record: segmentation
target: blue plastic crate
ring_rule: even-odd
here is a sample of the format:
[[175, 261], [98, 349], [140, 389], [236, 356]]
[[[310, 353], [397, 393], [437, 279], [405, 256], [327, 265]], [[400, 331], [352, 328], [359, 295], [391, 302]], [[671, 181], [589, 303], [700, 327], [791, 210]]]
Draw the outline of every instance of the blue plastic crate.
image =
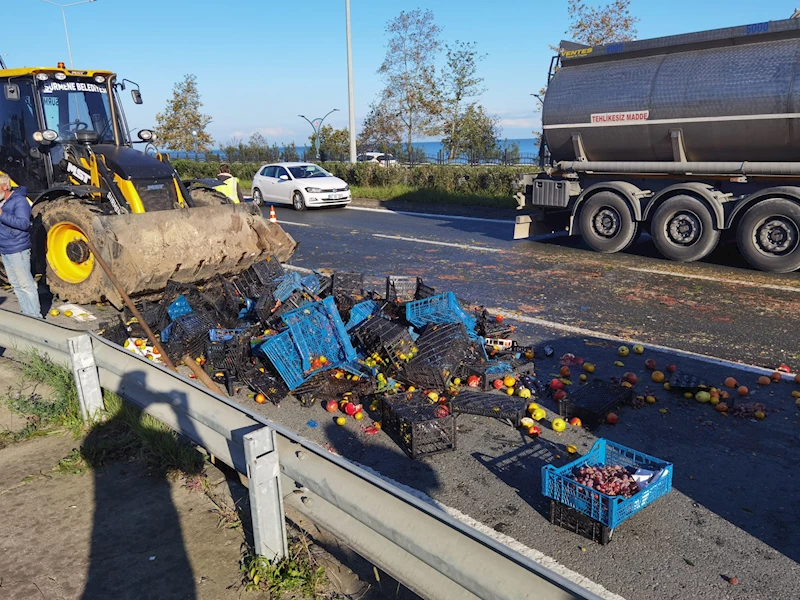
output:
[[346, 326], [346, 330], [350, 331], [368, 318], [373, 315], [379, 314], [381, 307], [379, 303], [372, 300], [367, 300], [354, 305], [350, 311], [350, 317]]
[[286, 301], [295, 291], [302, 289], [303, 285], [301, 276], [295, 271], [291, 271], [285, 275], [273, 293], [275, 300], [282, 302]]
[[[673, 464], [604, 439], [599, 439], [586, 455], [562, 467], [547, 465], [542, 468], [542, 491], [543, 495], [572, 508], [613, 529], [626, 519], [669, 492], [672, 488]], [[618, 496], [609, 496], [579, 483], [571, 478], [574, 470], [583, 466], [621, 466], [636, 469], [641, 468], [661, 472], [658, 478], [641, 491], [629, 498]]]
[[422, 327], [429, 323], [449, 323], [460, 322], [464, 324], [470, 337], [477, 337], [476, 329], [477, 325], [476, 318], [468, 314], [460, 305], [452, 291], [447, 293], [407, 303], [405, 306], [406, 310], [406, 319], [416, 327]]
[[244, 329], [223, 329], [218, 328], [209, 330], [209, 337], [211, 342], [222, 342], [227, 341], [232, 339], [236, 336], [244, 332]]
[[321, 288], [321, 283], [319, 277], [315, 273], [311, 273], [300, 280], [304, 288], [314, 295], [318, 294]]
[[297, 387], [312, 375], [311, 364], [314, 359], [324, 355], [327, 359], [327, 363], [316, 371], [347, 366], [356, 360], [356, 353], [350, 341], [333, 299], [329, 297], [324, 300], [307, 305], [283, 315], [284, 322], [288, 325], [289, 329], [266, 340], [259, 348], [258, 352], [267, 356], [291, 390]]
[[193, 311], [193, 309], [190, 305], [186, 297], [181, 293], [175, 301], [171, 303], [167, 309], [167, 312], [171, 321], [173, 321], [180, 317]]

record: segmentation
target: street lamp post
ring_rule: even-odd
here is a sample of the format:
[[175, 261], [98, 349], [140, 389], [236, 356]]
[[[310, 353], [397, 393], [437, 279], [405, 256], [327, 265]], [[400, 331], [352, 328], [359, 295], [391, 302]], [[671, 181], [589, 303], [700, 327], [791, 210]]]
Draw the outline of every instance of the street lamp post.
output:
[[195, 153], [194, 160], [197, 161], [198, 159], [198, 131], [194, 129], [191, 133], [193, 137], [194, 147]]
[[50, 0], [41, 0], [44, 2], [59, 7], [62, 13], [62, 17], [64, 25], [70, 63], [70, 68], [74, 67], [69, 37], [65, 12], [65, 8], [68, 7], [97, 1], [95, 0], [83, 0], [76, 2], [65, 4], [59, 4]]
[[348, 83], [349, 137], [350, 162], [355, 163], [357, 158], [356, 145], [355, 122], [354, 92], [353, 77], [352, 46], [350, 12], [350, 0], [345, 0], [346, 16], [346, 33], [347, 53]]
[[333, 109], [321, 118], [314, 119], [313, 121], [309, 119], [303, 115], [297, 115], [304, 119], [311, 125], [315, 135], [314, 138], [314, 142], [312, 146], [312, 150], [316, 159], [317, 155], [317, 149], [319, 141], [319, 132], [325, 119], [334, 112], [338, 112], [339, 109]]

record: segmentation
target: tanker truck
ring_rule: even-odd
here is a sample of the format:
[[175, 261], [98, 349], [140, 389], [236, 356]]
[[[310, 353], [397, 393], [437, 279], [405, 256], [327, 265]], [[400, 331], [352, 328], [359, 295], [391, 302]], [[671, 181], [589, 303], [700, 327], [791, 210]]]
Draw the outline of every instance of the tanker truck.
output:
[[515, 240], [559, 230], [578, 235], [595, 251], [610, 253], [624, 251], [646, 230], [658, 251], [666, 258], [687, 262], [703, 259], [722, 242], [735, 242], [741, 255], [755, 268], [776, 273], [800, 270], [800, 19], [788, 19], [682, 35], [589, 47], [564, 41], [551, 66], [542, 111], [543, 137], [540, 155], [541, 173], [523, 175], [516, 199], [521, 213], [516, 217]]

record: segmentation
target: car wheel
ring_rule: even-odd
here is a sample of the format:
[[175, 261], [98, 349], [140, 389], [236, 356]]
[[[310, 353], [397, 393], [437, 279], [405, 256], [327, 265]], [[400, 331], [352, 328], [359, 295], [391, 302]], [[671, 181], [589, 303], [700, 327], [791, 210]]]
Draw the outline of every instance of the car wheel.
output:
[[306, 203], [304, 197], [300, 191], [295, 191], [293, 195], [292, 200], [293, 208], [298, 211], [306, 210]]
[[253, 203], [254, 204], [259, 207], [263, 205], [263, 197], [262, 193], [259, 188], [254, 188], [252, 193]]

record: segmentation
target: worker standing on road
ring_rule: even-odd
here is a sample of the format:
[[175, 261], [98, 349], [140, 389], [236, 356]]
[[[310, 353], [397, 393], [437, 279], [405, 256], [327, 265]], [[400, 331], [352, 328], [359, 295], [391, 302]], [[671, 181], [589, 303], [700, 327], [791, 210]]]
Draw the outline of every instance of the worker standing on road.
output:
[[12, 192], [8, 175], [0, 173], [0, 253], [7, 277], [16, 295], [23, 314], [37, 318], [42, 318], [37, 285], [31, 272], [31, 207], [27, 200], [25, 187], [17, 187]]
[[217, 176], [217, 179], [224, 182], [225, 186], [219, 186], [216, 188], [230, 198], [235, 203], [239, 203], [245, 201], [239, 184], [239, 179], [235, 177], [231, 174], [229, 165], [224, 163], [220, 165], [220, 171]]

